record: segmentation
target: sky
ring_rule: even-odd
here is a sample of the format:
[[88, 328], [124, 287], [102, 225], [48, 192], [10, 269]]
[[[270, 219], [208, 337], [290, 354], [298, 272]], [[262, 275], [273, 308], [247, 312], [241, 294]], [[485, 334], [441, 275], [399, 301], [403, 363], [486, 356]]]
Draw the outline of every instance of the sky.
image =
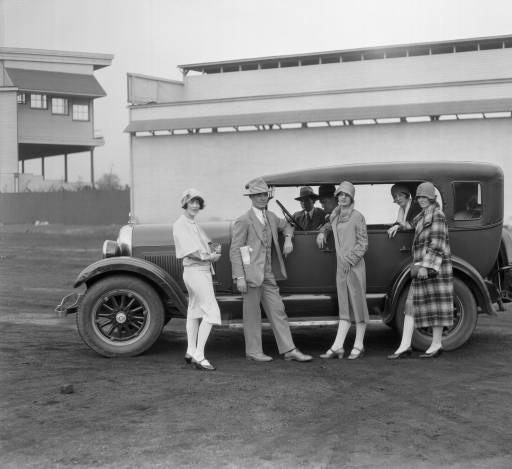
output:
[[[512, 34], [512, 2], [508, 0], [386, 0], [262, 0], [256, 1], [239, 0], [0, 0], [0, 46], [62, 50], [114, 54], [112, 66], [98, 70], [95, 74], [108, 95], [95, 101], [95, 126], [105, 139], [106, 144], [95, 151], [95, 167], [96, 177], [113, 171], [126, 184], [129, 179], [129, 136], [123, 132], [128, 123], [126, 92], [126, 73], [136, 73], [180, 80], [179, 64], [357, 48]], [[88, 154], [70, 155], [69, 170], [71, 180], [89, 180]], [[63, 164], [61, 156], [45, 160], [46, 178], [63, 179]], [[26, 165], [25, 171], [40, 175], [40, 162], [36, 160]]]

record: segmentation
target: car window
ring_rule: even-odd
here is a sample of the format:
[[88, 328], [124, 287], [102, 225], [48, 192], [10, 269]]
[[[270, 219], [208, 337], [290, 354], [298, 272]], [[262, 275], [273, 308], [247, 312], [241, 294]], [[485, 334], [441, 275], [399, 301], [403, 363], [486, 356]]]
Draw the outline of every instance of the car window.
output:
[[[398, 213], [398, 205], [394, 203], [391, 194], [391, 188], [394, 184], [356, 184], [355, 203], [355, 208], [363, 214], [366, 220], [367, 225], [391, 225], [396, 221]], [[269, 209], [282, 216], [281, 210], [276, 203], [276, 199], [280, 201], [292, 215], [301, 210], [300, 202], [293, 199], [299, 196], [299, 187], [276, 187], [274, 190], [274, 196], [269, 205]], [[418, 183], [405, 183], [414, 195], [415, 189]], [[443, 206], [439, 191], [436, 188], [437, 201]], [[318, 186], [312, 186], [315, 193], [318, 193]], [[314, 206], [320, 207], [320, 203], [317, 201]]]
[[481, 218], [482, 212], [481, 187], [479, 182], [453, 182], [454, 202], [454, 220], [465, 221], [477, 219]]

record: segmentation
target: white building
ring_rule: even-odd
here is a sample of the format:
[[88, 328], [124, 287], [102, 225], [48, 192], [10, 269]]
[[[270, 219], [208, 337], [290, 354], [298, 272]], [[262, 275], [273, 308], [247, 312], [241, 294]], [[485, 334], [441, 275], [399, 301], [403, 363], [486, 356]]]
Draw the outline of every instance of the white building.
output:
[[254, 177], [270, 173], [347, 162], [443, 160], [492, 162], [501, 165], [505, 174], [505, 216], [511, 216], [512, 176], [512, 118], [512, 36], [418, 44], [208, 63], [182, 65], [183, 82], [128, 74], [129, 126], [131, 157], [132, 214], [141, 222], [155, 223], [175, 219], [180, 211], [178, 200], [185, 187], [196, 187], [205, 193], [208, 206], [202, 218], [234, 218], [247, 208], [247, 200], [241, 196], [244, 184]]

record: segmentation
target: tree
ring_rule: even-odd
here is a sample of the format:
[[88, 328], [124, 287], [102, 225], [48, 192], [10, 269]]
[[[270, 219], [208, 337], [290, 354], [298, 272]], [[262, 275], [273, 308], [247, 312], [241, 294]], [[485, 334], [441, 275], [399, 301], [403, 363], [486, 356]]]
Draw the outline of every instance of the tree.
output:
[[118, 175], [111, 172], [103, 174], [95, 183], [97, 189], [102, 190], [121, 190], [122, 186]]

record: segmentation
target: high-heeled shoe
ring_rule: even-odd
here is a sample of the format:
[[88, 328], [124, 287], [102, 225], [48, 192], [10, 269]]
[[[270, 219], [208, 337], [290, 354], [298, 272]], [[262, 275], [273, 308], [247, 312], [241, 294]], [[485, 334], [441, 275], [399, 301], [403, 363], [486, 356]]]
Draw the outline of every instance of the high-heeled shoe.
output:
[[424, 353], [419, 356], [421, 358], [436, 358], [440, 357], [443, 352], [443, 348], [441, 347], [436, 350], [432, 352], [428, 353]]
[[192, 364], [193, 357], [190, 354], [186, 353], [184, 357], [185, 362], [188, 364]]
[[387, 356], [387, 359], [391, 360], [404, 358], [408, 358], [410, 357], [412, 352], [412, 348], [410, 346], [408, 349], [402, 352], [398, 353], [394, 353], [390, 355]]
[[331, 347], [325, 353], [320, 355], [319, 357], [323, 359], [330, 359], [335, 358], [342, 359], [344, 356], [344, 352], [345, 354], [343, 347], [340, 348], [334, 351]]
[[349, 360], [353, 360], [361, 358], [365, 355], [365, 351], [364, 347], [361, 349], [357, 347], [353, 347], [353, 348], [349, 356], [348, 357]]
[[206, 358], [201, 359], [200, 361], [193, 359], [193, 363], [194, 363], [196, 368], [201, 370], [212, 371], [217, 369], [212, 365], [210, 363]]

